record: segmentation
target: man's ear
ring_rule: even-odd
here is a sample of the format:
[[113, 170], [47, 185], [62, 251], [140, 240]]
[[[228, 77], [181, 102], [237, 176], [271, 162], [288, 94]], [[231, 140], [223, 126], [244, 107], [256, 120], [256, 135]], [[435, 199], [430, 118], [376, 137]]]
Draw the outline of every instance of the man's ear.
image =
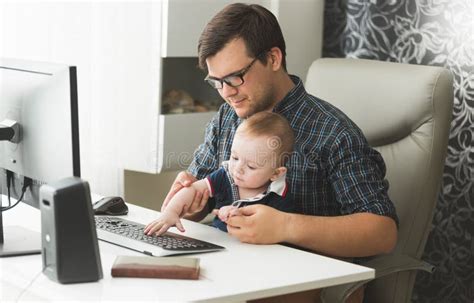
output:
[[281, 51], [278, 47], [274, 47], [270, 49], [269, 54], [268, 62], [271, 64], [273, 72], [279, 70], [282, 66], [282, 58], [283, 56]]
[[274, 173], [270, 179], [272, 182], [276, 180], [286, 173], [287, 172], [287, 168], [283, 166], [275, 169]]

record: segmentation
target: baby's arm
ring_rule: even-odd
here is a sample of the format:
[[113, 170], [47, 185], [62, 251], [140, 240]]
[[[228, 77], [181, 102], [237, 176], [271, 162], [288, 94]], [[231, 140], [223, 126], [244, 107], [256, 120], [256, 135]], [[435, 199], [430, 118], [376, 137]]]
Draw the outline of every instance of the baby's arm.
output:
[[208, 188], [206, 179], [202, 179], [193, 183], [191, 186], [182, 188], [181, 190], [177, 192], [169, 202], [167, 206], [163, 211], [159, 218], [148, 224], [144, 229], [144, 233], [148, 235], [157, 234], [155, 235], [160, 235], [166, 232], [170, 227], [175, 226], [182, 232], [186, 231], [185, 230], [180, 220], [180, 216], [184, 214], [186, 209], [192, 202], [197, 190], [202, 192]]

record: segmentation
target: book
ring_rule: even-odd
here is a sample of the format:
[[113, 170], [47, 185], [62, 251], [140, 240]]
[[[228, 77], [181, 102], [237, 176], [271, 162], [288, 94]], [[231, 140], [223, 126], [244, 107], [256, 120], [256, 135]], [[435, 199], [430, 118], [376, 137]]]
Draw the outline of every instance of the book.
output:
[[117, 256], [111, 270], [111, 275], [114, 277], [129, 277], [152, 278], [177, 279], [198, 279], [200, 268], [198, 258], [186, 257], [166, 257], [132, 256]]

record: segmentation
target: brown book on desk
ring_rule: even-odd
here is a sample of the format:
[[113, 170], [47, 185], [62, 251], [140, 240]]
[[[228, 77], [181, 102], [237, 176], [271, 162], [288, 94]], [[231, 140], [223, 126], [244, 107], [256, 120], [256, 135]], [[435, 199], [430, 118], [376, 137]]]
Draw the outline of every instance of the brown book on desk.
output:
[[111, 273], [113, 277], [129, 277], [152, 278], [177, 279], [199, 279], [199, 258], [183, 257], [159, 257], [137, 256], [118, 256], [115, 261], [112, 267]]

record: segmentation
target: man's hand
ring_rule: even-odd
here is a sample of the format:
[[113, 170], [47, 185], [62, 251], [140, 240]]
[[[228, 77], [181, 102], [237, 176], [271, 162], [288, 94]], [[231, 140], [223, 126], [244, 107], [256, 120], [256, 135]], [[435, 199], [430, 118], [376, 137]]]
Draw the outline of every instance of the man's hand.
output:
[[[161, 212], [164, 212], [169, 203], [174, 195], [184, 187], [188, 187], [197, 180], [196, 178], [186, 171], [183, 171], [179, 173], [171, 187], [171, 188], [165, 199], [161, 208]], [[178, 215], [181, 217], [185, 216], [191, 216], [200, 212], [201, 212], [206, 204], [209, 197], [209, 193], [207, 190], [203, 192], [197, 191], [192, 202], [184, 207], [182, 213]]]
[[282, 212], [263, 205], [252, 205], [238, 209], [240, 214], [229, 218], [227, 222], [228, 232], [243, 242], [259, 244], [268, 244], [286, 242], [320, 253], [336, 257], [363, 257], [390, 253], [396, 245], [397, 239], [397, 229], [395, 221], [389, 217], [368, 213], [360, 213], [338, 216], [314, 216]]
[[289, 214], [284, 212], [279, 211], [266, 205], [257, 204], [239, 208], [235, 215], [228, 218], [227, 225], [228, 233], [237, 238], [242, 242], [257, 244], [271, 244], [283, 242], [287, 240], [286, 231], [286, 227], [288, 223]]

